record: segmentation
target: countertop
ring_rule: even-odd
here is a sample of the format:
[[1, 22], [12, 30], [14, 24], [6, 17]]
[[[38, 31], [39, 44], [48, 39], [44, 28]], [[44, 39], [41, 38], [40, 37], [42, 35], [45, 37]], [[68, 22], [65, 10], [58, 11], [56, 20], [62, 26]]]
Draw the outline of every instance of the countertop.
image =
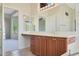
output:
[[30, 35], [34, 35], [43, 36], [56, 37], [61, 37], [68, 38], [75, 37], [75, 32], [58, 32], [52, 33], [40, 32], [23, 32], [22, 34], [23, 36]]

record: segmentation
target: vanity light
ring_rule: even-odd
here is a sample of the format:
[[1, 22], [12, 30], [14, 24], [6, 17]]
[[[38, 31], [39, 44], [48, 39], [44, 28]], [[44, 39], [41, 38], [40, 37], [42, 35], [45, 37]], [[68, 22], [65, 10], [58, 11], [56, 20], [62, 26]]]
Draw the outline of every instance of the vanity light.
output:
[[26, 19], [26, 16], [22, 17], [25, 19]]

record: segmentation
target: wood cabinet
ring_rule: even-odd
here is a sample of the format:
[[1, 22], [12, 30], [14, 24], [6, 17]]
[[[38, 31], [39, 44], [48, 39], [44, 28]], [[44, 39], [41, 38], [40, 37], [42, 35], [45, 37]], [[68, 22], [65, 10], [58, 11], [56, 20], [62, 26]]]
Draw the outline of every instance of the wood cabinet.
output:
[[[32, 53], [34, 53], [36, 55], [46, 55], [46, 39], [44, 39], [44, 37], [32, 36], [31, 41], [31, 49]], [[41, 38], [42, 38], [42, 39], [41, 40]]]
[[59, 55], [57, 56], [61, 55], [66, 52], [67, 48], [67, 39], [65, 38], [60, 38], [59, 37], [55, 38], [56, 40], [56, 55]]
[[31, 50], [33, 54], [40, 56], [57, 56], [61, 55], [66, 52], [67, 48], [67, 43], [66, 38], [61, 38], [55, 37], [51, 37], [37, 36], [32, 36], [31, 39]]
[[56, 55], [56, 47], [55, 43], [56, 45], [56, 40], [53, 39], [55, 38], [46, 38], [48, 39], [47, 42], [47, 55], [49, 56], [54, 55], [52, 56]]

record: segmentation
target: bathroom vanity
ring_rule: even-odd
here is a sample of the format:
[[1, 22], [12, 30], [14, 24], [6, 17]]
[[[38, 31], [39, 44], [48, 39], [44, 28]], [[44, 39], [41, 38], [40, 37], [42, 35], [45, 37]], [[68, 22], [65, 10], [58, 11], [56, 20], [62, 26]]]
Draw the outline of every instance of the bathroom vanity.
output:
[[67, 45], [75, 41], [71, 40], [73, 41], [72, 42], [68, 42], [68, 41], [72, 41], [69, 39], [74, 39], [74, 35], [72, 35], [66, 34], [68, 35], [64, 34], [60, 35], [61, 34], [56, 33], [58, 34], [47, 33], [39, 32], [25, 32], [21, 34], [24, 36], [30, 36], [30, 40], [31, 38], [30, 43], [30, 47], [33, 54], [40, 56], [59, 56], [65, 53], [66, 51], [67, 53]]

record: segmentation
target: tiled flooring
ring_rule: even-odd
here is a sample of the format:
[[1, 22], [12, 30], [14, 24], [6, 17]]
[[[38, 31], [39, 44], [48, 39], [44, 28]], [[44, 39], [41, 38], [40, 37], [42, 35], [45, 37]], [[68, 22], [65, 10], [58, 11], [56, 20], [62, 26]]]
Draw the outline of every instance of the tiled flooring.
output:
[[61, 56], [79, 56], [79, 52], [75, 52], [77, 53], [69, 54], [67, 53], [66, 55], [66, 53]]
[[[30, 48], [26, 48], [24, 49], [11, 51], [5, 53], [5, 56], [35, 56], [30, 50]], [[61, 55], [64, 56], [79, 56], [79, 52], [69, 55]]]
[[4, 50], [5, 52], [14, 50], [18, 49], [18, 40], [12, 39], [4, 39]]
[[32, 51], [31, 53], [30, 48], [26, 48], [24, 49], [11, 51], [5, 53], [5, 56], [34, 56], [36, 55], [32, 54]]
[[70, 55], [71, 56], [79, 56], [79, 52], [75, 53]]

